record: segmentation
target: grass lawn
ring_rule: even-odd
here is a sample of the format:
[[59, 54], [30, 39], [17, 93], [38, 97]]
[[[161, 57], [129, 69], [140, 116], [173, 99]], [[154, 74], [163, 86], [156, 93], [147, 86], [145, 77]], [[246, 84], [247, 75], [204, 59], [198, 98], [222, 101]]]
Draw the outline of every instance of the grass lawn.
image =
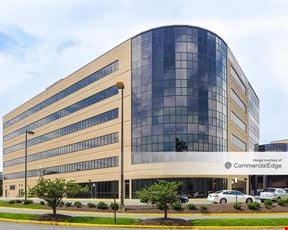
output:
[[192, 220], [192, 225], [195, 226], [288, 226], [288, 218], [250, 218], [252, 219], [246, 218], [235, 218], [231, 219], [200, 219]]
[[[114, 220], [113, 218], [105, 217], [71, 217], [64, 221], [65, 222], [72, 223], [76, 223], [95, 224], [114, 224]], [[10, 219], [27, 220], [32, 220], [41, 215], [33, 214], [25, 214], [7, 213], [0, 213], [0, 218]], [[129, 225], [136, 224], [140, 221], [138, 219], [128, 218], [117, 218], [117, 224], [124, 225]]]
[[43, 205], [41, 205], [38, 203], [29, 204], [25, 205], [20, 203], [10, 204], [9, 205], [8, 201], [1, 201], [0, 199], [0, 207], [7, 207], [22, 208], [38, 209], [44, 208], [43, 207]]
[[[198, 219], [192, 220], [192, 226], [288, 226], [288, 218], [250, 218], [252, 219], [246, 218], [235, 218], [231, 219]], [[114, 219], [109, 217], [88, 217], [82, 216], [80, 217], [70, 217], [64, 222], [73, 223], [97, 224], [114, 224]], [[41, 215], [31, 214], [27, 214], [5, 213], [0, 213], [0, 218], [10, 219], [27, 220], [32, 220]], [[131, 225], [139, 223], [139, 219], [127, 218], [117, 218], [117, 224], [124, 225]]]
[[[109, 217], [72, 217], [68, 219], [64, 222], [75, 223], [81, 223], [98, 224], [114, 224], [114, 219]], [[138, 219], [128, 218], [117, 218], [117, 224], [126, 225], [138, 224], [139, 220]]]
[[26, 214], [10, 213], [0, 213], [0, 218], [11, 219], [29, 220], [31, 220], [35, 217], [39, 215], [33, 214]]

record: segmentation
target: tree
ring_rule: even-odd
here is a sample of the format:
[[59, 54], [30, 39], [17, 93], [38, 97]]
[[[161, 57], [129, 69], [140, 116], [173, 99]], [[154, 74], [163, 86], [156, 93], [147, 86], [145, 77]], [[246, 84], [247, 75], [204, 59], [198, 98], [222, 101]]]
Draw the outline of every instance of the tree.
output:
[[138, 197], [142, 203], [152, 204], [156, 204], [158, 208], [162, 209], [164, 212], [164, 218], [167, 218], [167, 212], [169, 208], [172, 204], [178, 200], [177, 195], [178, 190], [179, 186], [183, 183], [179, 182], [168, 182], [163, 180], [156, 183], [155, 183], [149, 187], [142, 188], [141, 190], [136, 192], [136, 193]]
[[67, 181], [64, 179], [58, 178], [54, 180], [40, 178], [37, 182], [37, 183], [34, 187], [30, 189], [29, 194], [32, 197], [37, 197], [46, 201], [49, 207], [51, 207], [53, 211], [53, 215], [56, 215], [56, 210], [63, 198], [68, 194], [74, 195], [74, 194], [87, 191], [87, 187], [82, 187], [71, 180]]

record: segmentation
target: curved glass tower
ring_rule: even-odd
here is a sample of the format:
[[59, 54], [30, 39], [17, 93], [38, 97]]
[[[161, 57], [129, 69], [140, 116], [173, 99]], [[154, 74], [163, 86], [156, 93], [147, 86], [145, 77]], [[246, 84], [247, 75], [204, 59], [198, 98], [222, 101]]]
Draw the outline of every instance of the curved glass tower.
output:
[[227, 46], [221, 38], [207, 30], [190, 26], [169, 26], [155, 29], [144, 32], [132, 39], [132, 149], [134, 163], [149, 162], [149, 159], [145, 159], [145, 152], [180, 151], [227, 151], [227, 75], [226, 71], [227, 55]]

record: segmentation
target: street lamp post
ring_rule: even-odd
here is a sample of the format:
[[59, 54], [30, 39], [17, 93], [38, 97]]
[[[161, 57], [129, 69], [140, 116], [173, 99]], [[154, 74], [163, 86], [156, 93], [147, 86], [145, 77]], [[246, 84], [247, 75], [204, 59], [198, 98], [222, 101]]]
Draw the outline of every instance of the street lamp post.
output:
[[90, 192], [90, 197], [92, 201], [93, 192], [92, 194], [92, 183], [90, 178], [89, 180]]
[[123, 139], [124, 131], [124, 115], [123, 117], [124, 111], [124, 99], [123, 92], [125, 87], [123, 82], [117, 82], [116, 87], [121, 90], [121, 155], [120, 159], [121, 163], [121, 168], [120, 189], [121, 187], [120, 193], [120, 197], [121, 209], [125, 208], [124, 207], [124, 137]]
[[25, 171], [24, 169], [25, 173], [25, 177], [24, 175], [25, 179], [24, 192], [24, 198], [26, 202], [27, 199], [27, 140], [28, 134], [33, 135], [34, 135], [34, 132], [32, 131], [26, 130], [25, 133]]

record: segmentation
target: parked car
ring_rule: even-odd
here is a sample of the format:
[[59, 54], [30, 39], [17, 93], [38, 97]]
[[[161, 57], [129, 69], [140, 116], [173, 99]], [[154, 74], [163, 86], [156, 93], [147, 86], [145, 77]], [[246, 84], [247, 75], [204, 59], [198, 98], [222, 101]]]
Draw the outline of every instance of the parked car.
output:
[[288, 193], [288, 188], [284, 188], [285, 192]]
[[263, 201], [267, 199], [269, 200], [276, 201], [280, 199], [284, 199], [287, 200], [288, 196], [288, 195], [284, 189], [280, 188], [265, 188], [260, 194], [260, 198], [261, 202], [265, 202]]
[[178, 194], [177, 197], [180, 201], [182, 203], [188, 203], [189, 201], [189, 197], [186, 195], [182, 194]]
[[201, 192], [196, 192], [193, 194], [193, 198], [203, 198], [204, 196], [205, 195]]
[[253, 196], [244, 194], [239, 191], [235, 190], [221, 190], [214, 193], [212, 193], [208, 195], [207, 200], [210, 201], [214, 203], [223, 203], [221, 204], [230, 203], [236, 203], [236, 194], [237, 196], [237, 202], [242, 203], [248, 203], [255, 202], [256, 200]]

